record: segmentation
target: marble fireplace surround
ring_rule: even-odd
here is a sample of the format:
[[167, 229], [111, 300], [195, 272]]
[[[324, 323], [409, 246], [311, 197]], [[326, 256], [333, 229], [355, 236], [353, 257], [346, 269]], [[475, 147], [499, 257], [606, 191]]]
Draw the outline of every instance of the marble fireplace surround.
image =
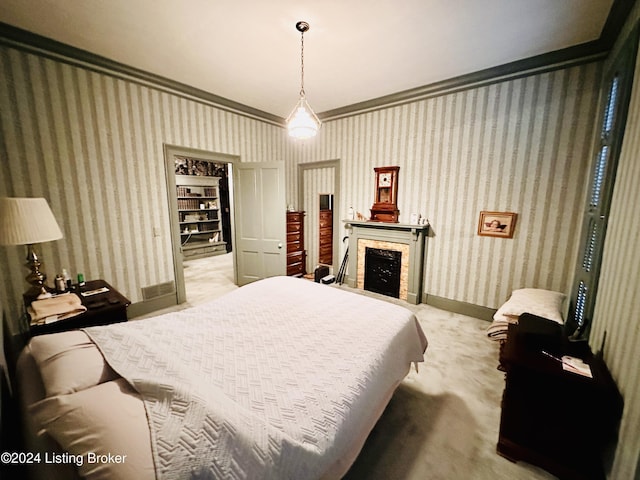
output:
[[349, 260], [347, 272], [347, 285], [354, 288], [364, 289], [364, 259], [366, 247], [400, 251], [401, 255], [400, 299], [413, 304], [420, 304], [422, 297], [426, 240], [429, 226], [394, 223], [345, 220], [345, 226], [349, 235]]

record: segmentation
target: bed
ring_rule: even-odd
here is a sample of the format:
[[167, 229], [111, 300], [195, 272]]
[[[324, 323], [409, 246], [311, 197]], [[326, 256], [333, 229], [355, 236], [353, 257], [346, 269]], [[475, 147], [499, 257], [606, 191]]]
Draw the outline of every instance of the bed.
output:
[[338, 479], [347, 472], [396, 388], [413, 363], [422, 362], [428, 342], [411, 310], [391, 303], [301, 279], [276, 276], [247, 285], [209, 303], [143, 320], [34, 337], [18, 358], [17, 376], [30, 451], [41, 455], [32, 468], [36, 478], [143, 479], [219, 478], [230, 479]]

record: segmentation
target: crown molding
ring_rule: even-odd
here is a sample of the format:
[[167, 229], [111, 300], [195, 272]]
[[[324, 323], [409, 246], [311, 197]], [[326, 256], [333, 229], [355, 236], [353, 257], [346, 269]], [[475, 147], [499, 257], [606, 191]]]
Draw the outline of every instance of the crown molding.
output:
[[124, 79], [179, 95], [189, 99], [202, 102], [227, 111], [279, 126], [284, 126], [285, 122], [283, 118], [188, 85], [130, 66], [54, 40], [2, 22], [0, 22], [0, 44], [72, 65], [115, 77]]
[[507, 80], [515, 79], [605, 59], [613, 46], [637, 0], [614, 0], [600, 37], [596, 40], [559, 50], [535, 56], [426, 85], [334, 109], [318, 113], [318, 117], [324, 122], [404, 104], [420, 100], [493, 84]]
[[[597, 40], [452, 78], [319, 113], [318, 117], [324, 122], [395, 106], [478, 87], [605, 59], [615, 42], [637, 0], [614, 0], [601, 34]], [[57, 60], [62, 62], [163, 90], [231, 112], [285, 128], [284, 118], [173, 80], [138, 69], [22, 29], [0, 22], [0, 44]]]
[[331, 110], [319, 113], [318, 117], [324, 122], [381, 109], [387, 108], [425, 99], [435, 97], [524, 77], [600, 60], [606, 58], [608, 50], [604, 49], [600, 41], [591, 42], [501, 65], [422, 86]]

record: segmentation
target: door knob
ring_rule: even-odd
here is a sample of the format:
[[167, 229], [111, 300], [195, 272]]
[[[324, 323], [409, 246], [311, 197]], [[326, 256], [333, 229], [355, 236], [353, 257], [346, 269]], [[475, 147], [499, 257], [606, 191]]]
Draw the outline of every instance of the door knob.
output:
[[278, 249], [282, 249], [283, 245], [282, 242], [279, 242], [278, 245]]

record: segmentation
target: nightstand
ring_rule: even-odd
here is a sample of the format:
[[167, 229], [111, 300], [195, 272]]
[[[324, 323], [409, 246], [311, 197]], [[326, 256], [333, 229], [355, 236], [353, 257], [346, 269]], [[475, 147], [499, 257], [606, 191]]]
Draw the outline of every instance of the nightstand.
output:
[[[615, 437], [615, 431], [622, 414], [623, 400], [601, 356], [593, 355], [586, 343], [572, 343], [567, 340], [560, 325], [549, 320], [529, 314], [522, 314], [518, 323], [509, 325], [507, 341], [500, 358], [506, 372], [499, 437], [497, 448], [498, 453], [514, 461], [522, 460], [541, 467], [563, 479], [605, 479], [602, 458], [606, 447]], [[593, 379], [563, 370], [562, 362], [546, 356], [543, 351], [557, 358], [568, 355], [583, 359], [590, 367]]]
[[[46, 324], [30, 326], [30, 334], [33, 336], [58, 332], [94, 326], [123, 322], [127, 321], [127, 308], [131, 302], [113, 287], [103, 280], [87, 281], [83, 287], [74, 286], [73, 294], [78, 295], [82, 303], [88, 309], [83, 313], [70, 318]], [[103, 288], [109, 289], [108, 291], [87, 296], [82, 295], [84, 293]]]

